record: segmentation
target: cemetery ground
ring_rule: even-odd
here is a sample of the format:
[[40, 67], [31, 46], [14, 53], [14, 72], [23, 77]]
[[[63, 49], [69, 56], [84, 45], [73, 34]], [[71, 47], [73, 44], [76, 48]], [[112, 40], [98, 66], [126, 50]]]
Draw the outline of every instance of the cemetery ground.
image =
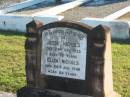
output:
[[65, 20], [69, 20], [73, 21], [71, 20], [76, 21], [80, 21], [81, 18], [87, 18], [85, 17], [94, 18], [103, 18], [119, 10], [121, 10], [121, 9], [126, 7], [130, 5], [130, 0], [127, 0], [127, 1], [115, 3], [101, 5], [97, 6], [99, 7], [95, 6], [84, 4], [80, 6], [69, 10], [60, 14], [61, 15], [65, 16], [64, 19]]
[[[13, 32], [8, 32], [0, 31], [0, 72], [1, 70], [0, 77], [0, 91], [13, 92], [15, 93], [17, 89], [18, 89], [26, 85], [25, 68], [25, 61], [24, 57], [25, 57], [24, 43], [26, 38], [25, 39], [24, 34], [20, 34]], [[122, 97], [130, 97], [130, 39], [126, 40], [116, 40], [112, 41], [112, 45], [113, 63], [113, 72], [114, 88], [116, 91], [122, 95]]]

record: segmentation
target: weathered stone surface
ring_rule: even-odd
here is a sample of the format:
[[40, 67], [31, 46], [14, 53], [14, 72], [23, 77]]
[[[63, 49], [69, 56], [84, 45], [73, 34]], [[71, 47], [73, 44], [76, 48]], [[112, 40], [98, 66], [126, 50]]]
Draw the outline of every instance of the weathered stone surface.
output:
[[[79, 97], [89, 97], [86, 95], [90, 95], [92, 97], [108, 97], [112, 95], [113, 91], [112, 75], [111, 50], [111, 43], [110, 32], [109, 28], [100, 25], [92, 29], [93, 28], [83, 24], [82, 24], [70, 22], [56, 22], [52, 23], [42, 26], [43, 25], [37, 26], [41, 23], [35, 23], [35, 21], [34, 21], [27, 25], [27, 31], [26, 36], [27, 38], [25, 46], [26, 52], [26, 62], [27, 84], [27, 89], [21, 89], [21, 91], [18, 91], [19, 97], [22, 97], [23, 93], [27, 94], [26, 92], [34, 91], [35, 92], [29, 95], [39, 97], [39, 92], [40, 90], [43, 97], [46, 93], [44, 92], [50, 90], [55, 90], [56, 92], [55, 93], [60, 95], [63, 97], [70, 97], [76, 95]], [[65, 59], [69, 61], [75, 61], [68, 64], [66, 63], [63, 63], [62, 59]], [[77, 68], [78, 66], [79, 70], [74, 72], [72, 72], [74, 67]], [[68, 73], [73, 73], [74, 75], [65, 76], [66, 72]], [[76, 57], [72, 57], [68, 58], [67, 55], [72, 55]], [[75, 52], [70, 51], [70, 49], [74, 49]], [[25, 97], [29, 97], [31, 96], [25, 95]], [[82, 50], [78, 53], [77, 50]], [[69, 42], [69, 45], [65, 44]], [[53, 91], [49, 92], [53, 94]], [[80, 66], [78, 65], [82, 65], [82, 68]], [[78, 71], [81, 70], [82, 70], [82, 72]], [[49, 48], [47, 47], [51, 47], [51, 49]], [[47, 58], [51, 58], [51, 60], [49, 59]], [[65, 67], [67, 68], [63, 68], [63, 66]], [[60, 74], [56, 74], [60, 72]], [[58, 54], [61, 53], [63, 54]], [[76, 60], [76, 65], [75, 63]], [[66, 69], [65, 71], [63, 70]], [[31, 87], [33, 88], [28, 88]]]
[[[80, 33], [85, 33], [87, 34], [88, 32], [90, 28], [91, 30], [91, 27], [85, 26], [85, 25], [81, 27], [80, 26], [82, 25], [78, 24], [64, 22], [63, 23], [57, 22], [58, 23], [53, 23], [50, 25], [45, 26], [41, 29], [39, 31], [33, 30], [37, 32], [37, 35], [35, 37], [37, 40], [36, 47], [35, 45], [36, 49], [35, 47], [34, 51], [39, 54], [35, 55], [37, 58], [35, 59], [37, 63], [32, 63], [32, 65], [27, 64], [26, 68], [27, 67], [31, 67], [25, 70], [29, 73], [27, 73], [27, 78], [32, 77], [28, 75], [32, 75], [34, 76], [30, 79], [28, 79], [28, 83], [33, 83], [32, 86], [39, 87], [39, 88], [43, 88], [45, 87], [49, 89], [54, 89], [58, 90], [67, 91], [72, 92], [70, 91], [77, 92], [81, 92], [82, 94], [82, 92], [86, 93], [86, 89], [83, 89], [85, 88], [86, 88], [84, 84], [86, 83], [87, 84], [83, 79], [80, 84], [80, 80], [79, 80], [68, 78], [53, 76], [48, 76], [50, 75], [43, 76], [45, 75], [41, 73], [41, 51], [42, 36], [41, 38], [43, 31], [43, 29], [49, 29], [50, 27], [54, 28], [52, 27], [59, 27], [57, 26], [63, 27], [65, 26], [66, 27], [74, 29], [81, 31]], [[26, 48], [27, 54], [28, 56], [30, 49]], [[28, 42], [29, 44], [28, 39], [31, 39], [31, 37], [27, 39], [27, 44]], [[82, 90], [79, 86], [84, 87]], [[30, 64], [30, 62], [27, 58], [27, 62], [29, 62]], [[85, 73], [85, 80], [87, 75]], [[32, 36], [34, 34], [32, 34], [28, 31]], [[83, 60], [86, 61], [86, 58]], [[35, 70], [33, 69], [30, 68], [35, 68]], [[87, 35], [85, 36], [87, 39]], [[30, 28], [29, 25], [28, 28]], [[69, 40], [71, 38], [70, 36]], [[33, 47], [33, 46], [34, 45], [30, 46]], [[29, 58], [29, 56], [26, 57]], [[32, 59], [33, 61], [35, 60], [33, 59]], [[70, 85], [71, 83], [72, 87]], [[32, 27], [35, 28], [37, 27]], [[30, 80], [33, 79], [35, 80]], [[78, 87], [80, 88], [75, 88]], [[34, 38], [33, 36], [32, 38]], [[86, 71], [88, 71], [87, 69]], [[30, 70], [30, 74], [29, 72]], [[85, 63], [86, 65], [86, 62]]]
[[43, 31], [42, 38], [42, 43], [41, 60], [41, 73], [47, 75], [61, 77], [74, 79], [85, 80], [86, 63], [87, 49], [87, 35], [81, 31], [75, 29], [64, 27], [58, 27], [56, 28], [51, 28]]

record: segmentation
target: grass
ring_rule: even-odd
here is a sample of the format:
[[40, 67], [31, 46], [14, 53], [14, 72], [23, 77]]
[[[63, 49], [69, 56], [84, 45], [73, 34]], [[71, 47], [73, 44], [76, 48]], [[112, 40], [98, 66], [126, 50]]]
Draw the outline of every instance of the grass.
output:
[[24, 49], [24, 44], [25, 38], [24, 36], [19, 34], [18, 36], [16, 33], [11, 34], [11, 33], [4, 32], [0, 32], [0, 91], [10, 91], [14, 92], [19, 88], [25, 85], [25, 74], [24, 67], [25, 69], [24, 54], [25, 56]]
[[[1, 30], [0, 35], [0, 91], [5, 91], [16, 92], [16, 90], [25, 85], [26, 85], [25, 76], [25, 63], [24, 58], [25, 54], [24, 47], [25, 38], [23, 34], [12, 33], [2, 32]], [[125, 40], [123, 41], [113, 41], [112, 46], [113, 64], [113, 69], [114, 89], [124, 97], [130, 97], [130, 40]]]
[[113, 72], [114, 78], [113, 76], [114, 84], [114, 89], [119, 92], [122, 96], [123, 97], [130, 97], [130, 40], [125, 40], [123, 41], [117, 41], [112, 43], [112, 48], [113, 64]]

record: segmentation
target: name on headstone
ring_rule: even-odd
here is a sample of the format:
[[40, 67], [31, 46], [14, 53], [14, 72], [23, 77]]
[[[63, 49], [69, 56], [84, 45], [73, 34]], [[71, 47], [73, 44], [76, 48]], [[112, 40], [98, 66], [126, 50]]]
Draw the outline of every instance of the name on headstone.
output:
[[83, 32], [71, 28], [61, 27], [56, 27], [58, 28], [53, 28], [45, 30], [42, 33], [42, 49], [41, 66], [41, 73], [47, 75], [63, 77], [70, 78], [85, 80], [85, 75], [86, 63], [87, 45], [87, 36], [85, 33], [81, 33]]

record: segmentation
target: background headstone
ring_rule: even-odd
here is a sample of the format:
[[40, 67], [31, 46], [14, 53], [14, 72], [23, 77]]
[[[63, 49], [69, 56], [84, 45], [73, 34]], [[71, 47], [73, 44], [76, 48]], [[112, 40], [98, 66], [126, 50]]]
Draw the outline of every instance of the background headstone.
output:
[[93, 18], [85, 18], [80, 21], [80, 22], [84, 23], [93, 27], [95, 27], [99, 25], [100, 24], [104, 25], [110, 28], [111, 30], [111, 35], [112, 39], [128, 39], [130, 35], [129, 32], [129, 26], [127, 22], [116, 20], [109, 20], [105, 19]]

